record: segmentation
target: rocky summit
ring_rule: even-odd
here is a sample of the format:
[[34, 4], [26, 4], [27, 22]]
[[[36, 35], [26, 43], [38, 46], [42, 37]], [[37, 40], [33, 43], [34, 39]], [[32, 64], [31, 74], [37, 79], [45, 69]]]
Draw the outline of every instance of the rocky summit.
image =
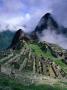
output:
[[[19, 44], [19, 43], [21, 40], [25, 40], [26, 41], [30, 40], [30, 36], [28, 35], [22, 29], [17, 30], [17, 32], [15, 34], [13, 38], [12, 43], [11, 43], [10, 48], [13, 48], [14, 49], [20, 46], [18, 44]], [[17, 45], [18, 45], [18, 46]]]
[[62, 36], [67, 37], [67, 28], [66, 28], [58, 23], [55, 19], [52, 14], [48, 13], [46, 13], [46, 14], [42, 16], [40, 20], [32, 33], [32, 37], [36, 37], [37, 39], [37, 35], [40, 34], [45, 30], [51, 30], [49, 31], [54, 32], [58, 35], [64, 35]]

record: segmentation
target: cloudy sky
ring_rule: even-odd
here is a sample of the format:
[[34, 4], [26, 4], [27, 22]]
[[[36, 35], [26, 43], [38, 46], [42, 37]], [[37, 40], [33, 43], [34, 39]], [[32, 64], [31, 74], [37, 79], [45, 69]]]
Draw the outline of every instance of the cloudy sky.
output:
[[36, 27], [35, 26], [40, 19], [42, 15], [43, 17], [43, 15], [48, 12], [52, 13], [55, 18], [56, 18], [59, 23], [66, 26], [67, 28], [67, 0], [0, 0], [0, 24], [7, 25], [5, 24], [9, 24], [12, 28], [12, 26], [17, 27], [15, 26], [19, 27], [20, 24], [20, 26], [24, 25], [23, 26], [27, 25], [27, 26], [30, 31], [30, 27], [32, 30], [32, 27]]

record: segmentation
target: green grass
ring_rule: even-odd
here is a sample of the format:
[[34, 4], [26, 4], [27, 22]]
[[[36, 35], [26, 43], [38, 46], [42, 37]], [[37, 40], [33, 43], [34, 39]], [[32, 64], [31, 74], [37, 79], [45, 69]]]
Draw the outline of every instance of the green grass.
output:
[[34, 44], [30, 44], [30, 48], [31, 46], [33, 53], [34, 51], [36, 55], [39, 56], [43, 54], [43, 53], [39, 47], [38, 45]]
[[53, 61], [58, 65], [62, 68], [60, 69], [63, 69], [67, 74], [67, 65], [64, 63], [63, 63], [61, 59], [53, 57], [50, 50], [48, 48], [47, 52], [42, 51], [40, 47], [38, 47], [40, 46], [35, 43], [33, 43], [29, 45], [32, 49], [35, 54], [39, 57], [42, 55], [43, 56], [47, 59], [49, 58], [49, 59]]
[[67, 65], [64, 63], [59, 59], [55, 59], [54, 62], [58, 65], [66, 72], [67, 72]]
[[43, 56], [47, 58], [47, 59], [50, 58], [50, 60], [54, 61], [57, 65], [59, 65], [66, 73], [67, 71], [67, 65], [66, 64], [62, 62], [63, 61], [58, 58], [54, 58], [51, 53], [49, 49], [48, 49], [46, 53], [40, 49], [40, 47], [35, 43], [29, 45], [35, 54], [39, 57], [42, 55]]
[[43, 52], [37, 44], [31, 44], [28, 46], [30, 46], [32, 50], [36, 55], [40, 57], [41, 55], [47, 58], [53, 58], [53, 57], [48, 49], [47, 53]]
[[48, 85], [33, 85], [25, 86], [21, 84], [15, 80], [12, 79], [6, 76], [0, 75], [0, 90], [67, 90], [67, 88], [66, 87], [62, 87], [57, 85], [52, 86]]

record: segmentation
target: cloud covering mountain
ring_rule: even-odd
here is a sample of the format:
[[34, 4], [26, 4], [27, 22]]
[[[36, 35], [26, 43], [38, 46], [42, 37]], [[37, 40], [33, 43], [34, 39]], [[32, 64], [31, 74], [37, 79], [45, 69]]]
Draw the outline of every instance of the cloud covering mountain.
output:
[[[67, 27], [67, 0], [0, 0], [0, 31], [7, 30], [13, 30], [11, 31], [18, 30], [20, 28], [25, 31], [27, 32], [32, 31], [33, 31], [38, 24], [42, 16], [46, 14], [47, 12], [51, 13], [53, 18], [57, 21], [57, 23], [61, 26]], [[42, 37], [42, 41], [43, 39], [49, 42], [55, 43], [60, 45], [61, 46], [65, 46], [63, 47], [67, 48], [66, 44], [67, 45], [66, 41], [67, 43], [67, 37], [65, 37], [62, 35], [58, 35], [56, 36], [55, 32], [51, 32], [50, 30], [45, 31], [47, 30], [43, 31], [43, 33], [45, 33], [44, 37]], [[67, 29], [64, 28], [63, 31], [65, 33], [64, 29], [65, 30], [67, 30]], [[50, 40], [49, 38], [50, 36]]]

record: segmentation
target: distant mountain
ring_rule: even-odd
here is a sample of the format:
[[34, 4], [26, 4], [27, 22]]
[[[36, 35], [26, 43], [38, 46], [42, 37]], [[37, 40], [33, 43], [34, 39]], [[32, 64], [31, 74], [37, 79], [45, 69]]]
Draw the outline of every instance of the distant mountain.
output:
[[7, 31], [0, 32], [0, 49], [5, 49], [10, 45], [14, 35], [14, 32], [8, 31], [10, 30], [5, 30]]

